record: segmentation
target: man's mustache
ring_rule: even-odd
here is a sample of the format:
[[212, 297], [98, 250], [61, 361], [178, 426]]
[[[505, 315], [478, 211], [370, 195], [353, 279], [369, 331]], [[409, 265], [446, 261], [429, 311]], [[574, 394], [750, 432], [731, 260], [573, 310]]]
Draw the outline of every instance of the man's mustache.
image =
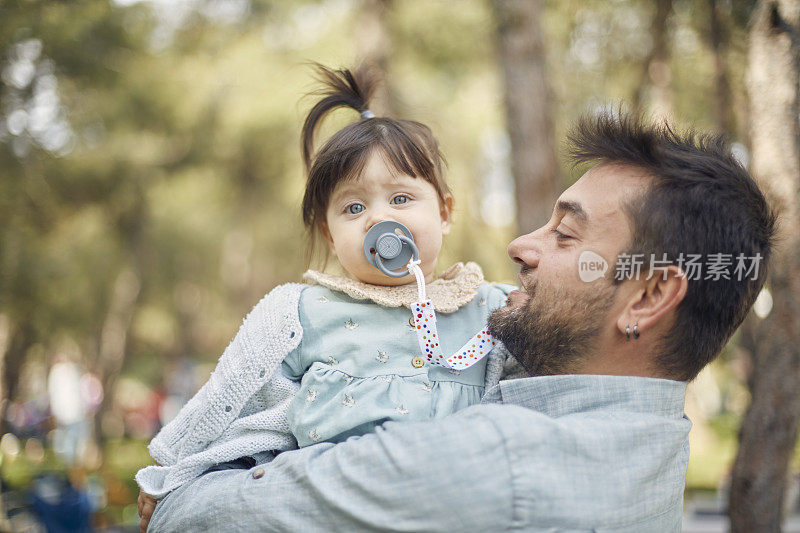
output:
[[523, 265], [520, 270], [519, 276], [521, 287], [531, 298], [535, 294], [536, 288], [536, 283], [531, 280], [530, 278], [533, 270], [530, 266]]

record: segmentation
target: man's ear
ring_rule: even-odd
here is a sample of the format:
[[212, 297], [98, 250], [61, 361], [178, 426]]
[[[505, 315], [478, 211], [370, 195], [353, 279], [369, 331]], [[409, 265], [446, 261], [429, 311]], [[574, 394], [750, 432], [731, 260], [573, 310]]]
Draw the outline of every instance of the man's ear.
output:
[[331, 252], [334, 256], [337, 256], [335, 247], [334, 242], [331, 236], [329, 228], [326, 221], [324, 221], [319, 223], [319, 230], [328, 245]]
[[451, 225], [451, 221], [454, 203], [454, 199], [452, 195], [447, 195], [440, 204], [440, 216], [442, 223], [442, 234], [445, 235], [449, 234]]
[[633, 333], [633, 326], [638, 325], [637, 331], [641, 333], [656, 326], [660, 321], [671, 314], [685, 297], [688, 287], [688, 280], [684, 271], [676, 265], [670, 265], [664, 269], [660, 269], [650, 273], [649, 279], [639, 281], [640, 285], [634, 292], [623, 312], [618, 318], [617, 325], [620, 332], [624, 334], [629, 326]]

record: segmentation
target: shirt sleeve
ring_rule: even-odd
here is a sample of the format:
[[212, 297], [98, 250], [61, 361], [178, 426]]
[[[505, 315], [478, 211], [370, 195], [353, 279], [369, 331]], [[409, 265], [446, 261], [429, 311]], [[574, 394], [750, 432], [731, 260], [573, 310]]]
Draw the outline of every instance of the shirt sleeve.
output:
[[[512, 477], [504, 439], [490, 418], [479, 411], [486, 406], [476, 406], [442, 419], [408, 423], [389, 422], [372, 434], [353, 438], [339, 444], [324, 443], [280, 454], [274, 461], [247, 471], [216, 473], [202, 477], [194, 492], [188, 488], [169, 496], [154, 518], [160, 530], [176, 531], [202, 527], [226, 527], [238, 530], [253, 530], [266, 527], [272, 531], [381, 531], [392, 530], [415, 531], [500, 531], [510, 526], [513, 513]], [[185, 513], [183, 502], [192, 509]]]

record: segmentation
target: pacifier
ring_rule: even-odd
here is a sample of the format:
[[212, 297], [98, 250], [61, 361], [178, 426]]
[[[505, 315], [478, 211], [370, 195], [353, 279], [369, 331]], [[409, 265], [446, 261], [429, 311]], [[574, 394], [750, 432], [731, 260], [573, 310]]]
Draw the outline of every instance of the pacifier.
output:
[[485, 328], [477, 333], [460, 349], [447, 358], [440, 347], [435, 309], [432, 300], [427, 297], [425, 278], [420, 266], [418, 249], [409, 230], [403, 224], [392, 221], [383, 221], [374, 225], [367, 233], [364, 239], [363, 250], [368, 261], [386, 275], [395, 278], [400, 278], [410, 274], [415, 275], [418, 293], [417, 300], [409, 305], [412, 312], [413, 329], [416, 334], [421, 354], [425, 359], [415, 358], [413, 365], [416, 369], [423, 366], [426, 358], [429, 365], [443, 367], [454, 373], [467, 369], [482, 360], [492, 349], [496, 342]]
[[[392, 221], [383, 221], [374, 225], [367, 233], [364, 239], [363, 250], [368, 261], [386, 275], [395, 278], [400, 278], [410, 274], [408, 264], [410, 260], [419, 261], [419, 251], [413, 240], [412, 234], [403, 224]], [[403, 271], [396, 271], [402, 267]]]

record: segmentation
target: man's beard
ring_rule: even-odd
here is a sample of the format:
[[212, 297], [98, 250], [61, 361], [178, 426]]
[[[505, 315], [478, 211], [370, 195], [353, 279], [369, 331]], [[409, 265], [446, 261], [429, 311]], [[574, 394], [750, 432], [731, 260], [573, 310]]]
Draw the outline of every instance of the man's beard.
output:
[[526, 370], [530, 376], [552, 375], [572, 373], [577, 369], [601, 330], [604, 315], [613, 303], [614, 285], [597, 283], [583, 293], [575, 293], [562, 289], [547, 291], [535, 285], [523, 306], [514, 308], [507, 307], [498, 309], [491, 314], [488, 321], [489, 332], [496, 338], [504, 343], [508, 350]]

